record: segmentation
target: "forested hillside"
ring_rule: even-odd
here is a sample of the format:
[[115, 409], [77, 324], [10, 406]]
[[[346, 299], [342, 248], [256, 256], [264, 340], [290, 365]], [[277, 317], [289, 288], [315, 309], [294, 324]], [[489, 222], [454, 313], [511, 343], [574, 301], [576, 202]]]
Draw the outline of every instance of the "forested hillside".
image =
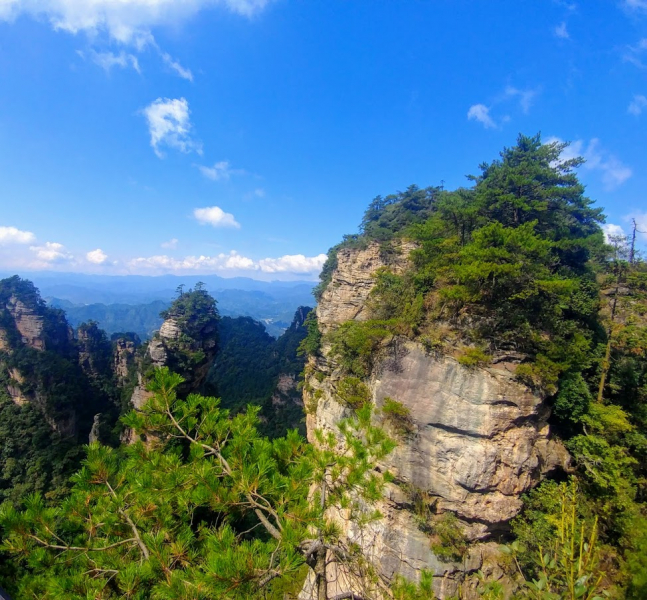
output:
[[[550, 400], [553, 428], [572, 455], [573, 470], [539, 486], [526, 499], [524, 512], [512, 523], [510, 552], [531, 588], [530, 597], [592, 597], [602, 593], [615, 597], [644, 598], [647, 594], [647, 486], [647, 264], [640, 258], [635, 239], [611, 238], [606, 243], [600, 226], [604, 221], [602, 210], [586, 197], [575, 172], [583, 159], [561, 159], [564, 143], [542, 144], [540, 137], [520, 136], [515, 146], [505, 149], [498, 160], [482, 165], [472, 187], [449, 191], [411, 187], [405, 192], [373, 200], [356, 235], [350, 236], [330, 251], [317, 294], [319, 298], [328, 285], [342, 248], [364, 248], [377, 241], [385, 264], [400, 251], [402, 239], [414, 246], [409, 269], [397, 274], [387, 266], [379, 271], [368, 303], [370, 318], [362, 321], [351, 320], [325, 335], [322, 341], [350, 376], [363, 381], [370, 375], [377, 355], [400, 338], [419, 341], [429, 352], [450, 355], [469, 368], [507, 363], [517, 379]], [[315, 356], [318, 352], [320, 333], [314, 327], [307, 343]], [[406, 421], [406, 411], [395, 403], [389, 410]]]
[[87, 442], [96, 414], [103, 413], [105, 425], [114, 424], [118, 416], [115, 400], [117, 393], [112, 381], [109, 344], [104, 333], [91, 326], [81, 327], [75, 337], [61, 310], [47, 307], [32, 284], [16, 277], [0, 281], [0, 492], [3, 498], [19, 499], [34, 491], [54, 493], [67, 487], [67, 479], [78, 468], [83, 453], [81, 445]]
[[297, 387], [299, 375], [305, 366], [305, 357], [298, 354], [298, 347], [306, 335], [304, 322], [311, 308], [301, 307], [297, 311], [290, 327], [277, 340], [268, 334], [262, 324], [248, 317], [223, 317], [220, 323], [220, 351], [207, 377], [205, 391], [222, 398], [222, 406], [237, 414], [249, 404], [261, 407], [261, 432], [272, 437], [285, 434], [288, 429], [297, 429], [305, 435], [304, 415], [300, 391]]
[[[452, 191], [417, 187], [372, 201], [357, 233], [330, 250], [317, 293], [346, 316], [337, 325], [300, 310], [287, 334], [275, 342], [253, 320], [220, 318], [217, 355], [202, 390], [187, 390], [187, 378], [170, 372], [203, 368], [204, 354], [195, 332], [218, 319], [215, 303], [200, 290], [181, 293], [169, 310], [157, 349], [182, 351], [162, 368], [154, 368], [155, 355], [140, 363], [148, 394], [140, 406], [121, 418], [132, 443], [115, 447], [93, 442], [65, 497], [31, 496], [3, 505], [0, 515], [3, 543], [13, 573], [2, 582], [20, 599], [144, 598], [201, 600], [209, 598], [296, 598], [300, 590], [307, 599], [416, 600], [447, 597], [442, 586], [450, 570], [460, 598], [598, 599], [647, 598], [647, 268], [633, 239], [603, 237], [603, 211], [587, 198], [575, 172], [583, 160], [561, 158], [566, 145], [523, 135], [471, 179], [471, 186]], [[488, 391], [495, 367], [506, 370], [506, 386], [546, 413], [529, 420], [550, 419], [551, 443], [570, 452], [570, 464], [541, 481], [541, 464], [525, 482], [523, 502], [512, 489], [498, 495], [518, 501], [519, 508], [490, 531], [480, 517], [458, 518], [459, 509], [443, 509], [440, 494], [413, 487], [398, 468], [386, 469], [383, 464], [420, 434], [409, 407], [390, 395], [377, 408], [373, 392], [385, 373], [384, 364], [413, 388], [402, 366], [407, 343], [421, 349], [421, 362], [448, 365], [454, 381], [482, 377], [473, 387]], [[418, 556], [432, 552], [433, 569], [407, 565], [409, 580], [373, 552], [385, 511], [406, 511], [417, 525]], [[287, 403], [271, 389], [285, 374], [292, 381], [303, 363], [294, 356], [297, 345], [309, 356], [303, 375], [310, 444], [295, 432], [269, 439], [286, 428], [270, 416]], [[367, 301], [360, 307], [335, 278], [343, 252], [370, 248], [372, 263], [383, 265], [363, 285]], [[477, 397], [486, 420], [519, 407], [505, 395], [488, 404]], [[457, 462], [458, 447], [438, 458], [449, 473], [469, 470], [474, 465]], [[493, 455], [490, 462], [514, 478], [515, 455]], [[455, 440], [469, 415], [453, 414], [458, 425], [442, 426], [447, 437]], [[334, 427], [321, 428], [323, 408], [335, 416]], [[473, 443], [486, 445], [489, 433], [470, 433]], [[414, 468], [429, 471], [438, 466], [419, 460]], [[290, 425], [299, 423], [292, 413], [284, 412]], [[55, 311], [52, 328], [63, 318]]]

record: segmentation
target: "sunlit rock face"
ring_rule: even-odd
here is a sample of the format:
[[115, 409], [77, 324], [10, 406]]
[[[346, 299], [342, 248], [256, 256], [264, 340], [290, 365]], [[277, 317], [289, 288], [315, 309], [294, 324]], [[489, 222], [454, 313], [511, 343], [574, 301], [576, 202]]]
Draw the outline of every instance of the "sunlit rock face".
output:
[[[146, 352], [146, 359], [155, 367], [168, 367], [182, 376], [185, 381], [179, 388], [181, 394], [199, 389], [206, 377], [217, 350], [216, 329], [214, 325], [210, 324], [191, 338], [184, 336], [182, 328], [176, 319], [168, 318], [163, 323], [158, 333], [153, 336], [148, 345]], [[140, 408], [150, 397], [150, 393], [145, 389], [141, 369], [138, 373], [138, 383], [132, 395], [131, 402], [134, 408]], [[202, 359], [197, 362], [193, 362], [190, 368], [183, 367], [178, 360], [179, 354], [186, 353], [200, 353]]]
[[[410, 409], [410, 433], [396, 434], [398, 445], [379, 468], [391, 471], [396, 482], [387, 486], [380, 507], [384, 518], [363, 529], [337, 515], [349, 540], [359, 544], [387, 579], [399, 573], [415, 580], [424, 568], [433, 571], [435, 592], [442, 599], [456, 594], [461, 584], [464, 598], [476, 597], [476, 581], [468, 575], [480, 569], [503, 576], [496, 560], [496, 544], [486, 540], [506, 528], [521, 509], [521, 495], [533, 487], [550, 471], [567, 465], [569, 456], [561, 444], [550, 439], [547, 421], [549, 413], [542, 397], [515, 380], [509, 366], [503, 363], [485, 368], [467, 368], [450, 356], [426, 352], [419, 343], [399, 338], [377, 358], [370, 378], [366, 381], [378, 410], [389, 397]], [[351, 319], [362, 320], [369, 318], [366, 303], [374, 282], [375, 271], [386, 265], [375, 244], [364, 250], [346, 249], [339, 253], [337, 269], [316, 310], [323, 334]], [[336, 431], [337, 422], [353, 413], [337, 399], [336, 389], [344, 375], [324, 344], [321, 358], [311, 359], [303, 402], [312, 408], [307, 417], [308, 437], [314, 442], [314, 430]], [[463, 563], [443, 562], [433, 553], [429, 534], [423, 530], [414, 515], [412, 491], [423, 494], [436, 515], [451, 510], [459, 519], [465, 535], [474, 542]], [[349, 592], [347, 578], [337, 572], [330, 597]], [[394, 264], [392, 257], [388, 267], [397, 272], [405, 267], [410, 247], [406, 246]], [[375, 419], [389, 430], [390, 424], [376, 413]], [[307, 585], [300, 596], [304, 600], [312, 598]]]
[[6, 308], [13, 319], [15, 326], [22, 338], [22, 342], [29, 347], [40, 350], [45, 350], [45, 339], [43, 334], [44, 322], [43, 316], [39, 315], [35, 309], [28, 306], [15, 296], [12, 296], [7, 303]]

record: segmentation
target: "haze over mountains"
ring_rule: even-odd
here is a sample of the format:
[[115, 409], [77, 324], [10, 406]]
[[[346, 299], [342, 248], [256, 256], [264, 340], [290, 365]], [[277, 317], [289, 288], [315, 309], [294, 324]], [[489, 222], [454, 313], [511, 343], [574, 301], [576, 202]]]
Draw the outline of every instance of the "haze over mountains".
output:
[[[177, 294], [178, 286], [183, 286], [187, 289], [202, 281], [209, 292], [217, 299], [220, 312], [224, 316], [249, 316], [264, 323], [269, 334], [277, 338], [290, 324], [295, 311], [299, 306], [313, 305], [312, 282], [304, 281], [281, 281], [265, 282], [243, 277], [225, 278], [216, 275], [200, 276], [177, 276], [173, 275], [155, 276], [109, 276], [72, 273], [32, 272], [20, 274], [33, 281], [43, 297], [50, 305], [64, 309], [71, 324], [75, 327], [88, 320], [94, 320], [109, 334], [124, 331], [133, 331], [146, 340], [161, 324], [160, 311], [166, 308]], [[0, 272], [0, 277], [8, 277], [15, 273]]]

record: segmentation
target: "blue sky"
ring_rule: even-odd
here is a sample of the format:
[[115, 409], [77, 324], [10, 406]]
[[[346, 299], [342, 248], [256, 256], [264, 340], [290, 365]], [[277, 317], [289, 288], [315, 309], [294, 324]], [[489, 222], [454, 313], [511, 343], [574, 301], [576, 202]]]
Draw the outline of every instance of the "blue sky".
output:
[[415, 184], [457, 186], [484, 161], [492, 159], [521, 132], [572, 141], [572, 150], [589, 159], [580, 174], [590, 196], [605, 208], [611, 230], [628, 229], [628, 218], [635, 217], [647, 232], [647, 0], [513, 0], [123, 0], [0, 0], [0, 270], [45, 269], [99, 273], [213, 273], [271, 279], [315, 278], [328, 248], [355, 229], [369, 200]]

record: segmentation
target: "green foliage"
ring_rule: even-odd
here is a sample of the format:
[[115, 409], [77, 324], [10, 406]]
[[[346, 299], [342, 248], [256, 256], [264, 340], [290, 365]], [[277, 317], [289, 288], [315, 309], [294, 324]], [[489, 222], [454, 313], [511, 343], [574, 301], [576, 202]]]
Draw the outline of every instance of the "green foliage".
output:
[[[49, 508], [38, 493], [27, 498], [22, 511], [6, 503], [0, 512], [0, 521], [5, 533], [2, 549], [13, 557], [19, 568], [10, 581], [2, 582], [20, 597], [65, 600], [93, 598], [143, 598], [199, 600], [204, 598], [245, 599], [256, 596], [269, 586], [279, 590], [302, 580], [304, 563], [317, 570], [328, 549], [350, 560], [338, 547], [338, 530], [325, 514], [330, 507], [345, 508], [361, 527], [380, 517], [370, 506], [382, 493], [382, 476], [372, 469], [394, 446], [381, 429], [372, 426], [370, 407], [357, 412], [357, 418], [340, 422], [341, 454], [337, 435], [319, 433], [318, 448], [309, 447], [295, 432], [271, 442], [257, 434], [257, 408], [231, 418], [216, 399], [192, 394], [182, 401], [176, 396], [183, 379], [163, 368], [155, 371], [149, 387], [154, 396], [138, 411], [133, 411], [123, 420], [143, 441], [114, 450], [96, 443], [89, 446], [83, 468], [74, 476], [72, 493], [60, 504]], [[308, 497], [313, 484], [317, 490], [313, 501]]]
[[410, 581], [401, 576], [396, 576], [392, 588], [392, 592], [394, 600], [434, 600], [435, 596], [433, 589], [433, 572], [426, 570], [422, 570], [420, 574], [420, 581], [416, 583]]
[[434, 553], [439, 559], [447, 561], [458, 561], [462, 560], [468, 550], [468, 543], [460, 523], [455, 514], [451, 512], [444, 512], [439, 516], [434, 518], [430, 524], [432, 537], [431, 538], [431, 548]]
[[[313, 315], [314, 311], [302, 306], [297, 311], [291, 326], [276, 340], [268, 334], [262, 324], [248, 317], [223, 317], [219, 323], [219, 352], [209, 371], [203, 391], [222, 397], [224, 407], [235, 413], [246, 410], [247, 404], [261, 407], [259, 428], [262, 434], [272, 437], [280, 437], [290, 429], [297, 428], [305, 435], [300, 394], [296, 387], [296, 381], [305, 364], [305, 358], [297, 353], [306, 338], [307, 317], [304, 325], [304, 315]], [[277, 393], [277, 386], [281, 375], [284, 381], [293, 380], [295, 386], [280, 393], [280, 404], [273, 403], [272, 399]]]
[[559, 392], [556, 397], [553, 410], [556, 417], [563, 422], [575, 424], [581, 423], [584, 417], [588, 412], [593, 399], [588, 386], [581, 373], [576, 372], [568, 374], [560, 381]]
[[[110, 429], [117, 417], [116, 394], [111, 371], [111, 347], [104, 333], [91, 322], [80, 327], [78, 340], [73, 339], [62, 310], [48, 308], [31, 282], [13, 277], [0, 281], [0, 328], [8, 346], [0, 355], [0, 485], [0, 499], [20, 500], [35, 491], [54, 499], [68, 488], [68, 478], [79, 466], [82, 453], [80, 445], [86, 442], [96, 414], [101, 413], [104, 427], [101, 433], [106, 441], [112, 441]], [[24, 342], [11, 314], [11, 306], [21, 303], [42, 320], [44, 348], [30, 346]], [[21, 405], [16, 404], [9, 396], [8, 389], [23, 400]]]
[[521, 364], [517, 368], [515, 374], [516, 378], [521, 382], [548, 395], [554, 394], [558, 389], [558, 383], [561, 372], [565, 369], [565, 365], [554, 362], [542, 354], [536, 355], [535, 362]]
[[68, 478], [78, 468], [83, 452], [76, 438], [62, 436], [54, 431], [38, 408], [30, 404], [18, 406], [4, 393], [0, 391], [0, 438], [3, 442], [0, 446], [0, 498], [17, 502], [34, 492], [38, 492], [52, 499], [60, 496], [68, 487]]
[[338, 383], [336, 391], [337, 396], [344, 405], [354, 409], [360, 409], [371, 401], [371, 394], [369, 388], [358, 377], [347, 376]]
[[317, 302], [320, 302], [323, 293], [332, 279], [333, 274], [338, 265], [337, 253], [341, 245], [337, 245], [330, 249], [327, 254], [327, 258], [322, 268], [322, 270], [319, 276], [320, 282], [313, 290], [313, 294]]
[[435, 200], [439, 192], [438, 188], [431, 188], [421, 189], [413, 185], [408, 187], [406, 191], [384, 197], [378, 196], [371, 202], [364, 215], [360, 228], [363, 235], [366, 239], [381, 241], [389, 240], [400, 233], [409, 225], [426, 220], [433, 212]]
[[304, 325], [308, 333], [298, 346], [298, 354], [309, 356], [316, 355], [319, 351], [321, 344], [322, 335], [319, 329], [316, 312], [313, 308], [308, 314], [305, 320]]
[[165, 339], [165, 347], [170, 350], [167, 361], [168, 366], [176, 372], [189, 373], [193, 370], [204, 365], [209, 355], [215, 353], [218, 339], [218, 326], [220, 319], [216, 301], [204, 288], [203, 284], [199, 283], [194, 288], [185, 293], [180, 285], [178, 289], [178, 296], [167, 310], [162, 311], [160, 315], [164, 320], [173, 319], [181, 333], [176, 339]]
[[389, 397], [384, 397], [381, 412], [386, 421], [389, 422], [400, 435], [405, 435], [411, 433], [413, 430], [413, 422], [410, 409], [400, 402]]
[[458, 357], [458, 362], [464, 366], [471, 367], [486, 366], [491, 362], [492, 356], [488, 354], [481, 348], [469, 347], [462, 349]]
[[543, 485], [541, 490], [531, 493], [530, 508], [525, 516], [517, 520], [515, 526], [519, 540], [501, 549], [513, 556], [525, 580], [525, 597], [541, 600], [580, 599], [594, 600], [609, 587], [603, 570], [604, 556], [609, 551], [599, 542], [597, 517], [589, 518], [581, 514], [582, 504], [579, 498], [576, 482], [573, 480], [569, 483], [556, 484], [552, 482]]
[[204, 288], [204, 284], [198, 283], [194, 289], [189, 289], [186, 293], [180, 288], [178, 296], [168, 309], [161, 311], [160, 316], [164, 319], [174, 319], [181, 330], [191, 337], [196, 337], [214, 332], [217, 321], [219, 317], [215, 300]]
[[349, 321], [328, 334], [328, 340], [331, 345], [330, 355], [339, 361], [340, 365], [349, 373], [361, 378], [367, 377], [370, 373], [378, 351], [386, 341], [392, 337], [392, 329], [396, 323], [386, 321], [370, 320], [361, 322], [357, 321]]
[[372, 317], [376, 320], [387, 321], [392, 320], [397, 321], [397, 328], [399, 333], [410, 335], [416, 334], [424, 317], [424, 299], [422, 294], [417, 290], [415, 281], [410, 274], [396, 275], [384, 267], [378, 271], [375, 277], [375, 284], [371, 292], [368, 304]]

